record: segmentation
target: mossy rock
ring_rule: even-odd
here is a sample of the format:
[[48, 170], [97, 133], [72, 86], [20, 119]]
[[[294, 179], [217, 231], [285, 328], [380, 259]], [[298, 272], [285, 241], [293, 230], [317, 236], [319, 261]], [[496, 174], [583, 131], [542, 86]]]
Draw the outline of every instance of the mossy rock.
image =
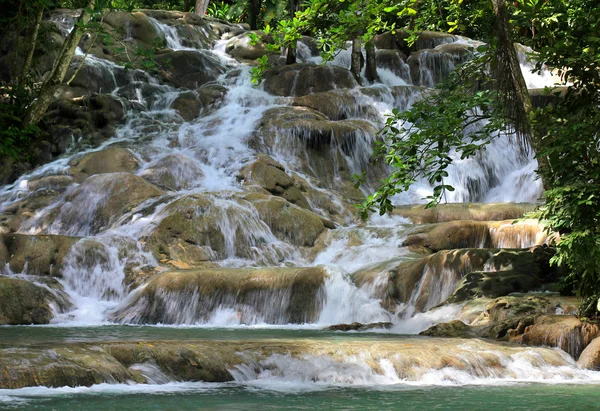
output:
[[[58, 298], [48, 289], [32, 283], [27, 280], [3, 276], [0, 276], [0, 325], [48, 324], [52, 318], [54, 314], [51, 304], [56, 304], [60, 299], [60, 305], [66, 304], [66, 300]], [[57, 283], [53, 287], [60, 287]]]
[[530, 203], [453, 203], [449, 204], [441, 204], [435, 207], [427, 208], [423, 205], [410, 205], [396, 206], [393, 211], [393, 215], [399, 215], [410, 219], [416, 224], [425, 224], [445, 222], [459, 220], [488, 221], [514, 220], [523, 217], [525, 213], [532, 211], [540, 204]]
[[473, 338], [478, 336], [472, 331], [470, 326], [459, 320], [455, 320], [450, 322], [442, 323], [437, 324], [418, 334], [420, 335], [432, 337], [461, 338]]
[[[113, 316], [113, 320], [140, 323], [166, 323], [170, 324], [191, 323], [206, 321], [213, 311], [220, 307], [240, 307], [239, 319], [242, 323], [250, 320], [242, 307], [247, 307], [270, 323], [300, 323], [315, 322], [320, 309], [319, 292], [327, 275], [324, 269], [319, 267], [302, 268], [298, 267], [265, 267], [263, 268], [222, 268], [168, 271], [155, 276], [135, 297], [128, 305]], [[281, 300], [281, 312], [272, 309], [278, 297], [289, 292], [289, 300], [285, 298]]]
[[74, 244], [80, 239], [76, 237], [52, 235], [6, 234], [2, 239], [6, 248], [9, 257], [7, 261], [12, 272], [44, 276], [61, 276], [64, 266], [66, 258]]
[[336, 66], [329, 66], [310, 64], [291, 64], [272, 68], [266, 71], [264, 75], [264, 90], [271, 94], [279, 96], [294, 96], [299, 97], [314, 93], [336, 89], [351, 88], [357, 87], [358, 84], [352, 75], [349, 70]]
[[128, 149], [116, 146], [113, 146], [105, 149], [87, 154], [79, 158], [74, 159], [69, 162], [70, 167], [69, 171], [76, 181], [81, 182], [91, 175], [110, 173], [119, 173], [124, 172], [129, 173], [133, 173], [138, 170], [140, 166], [140, 162], [136, 156]]

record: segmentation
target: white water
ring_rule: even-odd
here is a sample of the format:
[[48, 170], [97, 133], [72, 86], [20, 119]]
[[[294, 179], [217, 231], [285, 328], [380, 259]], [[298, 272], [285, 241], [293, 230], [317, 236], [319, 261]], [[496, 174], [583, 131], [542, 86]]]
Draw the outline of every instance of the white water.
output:
[[[132, 89], [135, 100], [147, 108], [142, 112], [131, 111], [114, 139], [102, 145], [101, 149], [114, 142], [126, 143], [142, 163], [137, 175], [145, 177], [155, 166], [175, 177], [177, 189], [140, 205], [122, 216], [113, 216], [98, 226], [97, 210], [107, 201], [106, 193], [113, 182], [111, 175], [97, 176], [82, 187], [75, 183], [61, 196], [23, 223], [19, 231], [32, 234], [77, 235], [98, 243], [93, 249], [76, 245], [69, 256], [61, 281], [76, 307], [73, 311], [55, 318], [55, 323], [80, 324], [105, 324], [109, 313], [125, 303], [129, 291], [124, 281], [129, 270], [157, 268], [160, 264], [144, 247], [145, 239], [168, 214], [169, 205], [185, 196], [210, 192], [215, 210], [214, 218], [226, 241], [224, 255], [211, 254], [220, 266], [273, 265], [326, 265], [330, 273], [321, 290], [322, 306], [316, 323], [305, 325], [320, 327], [336, 323], [393, 321], [396, 331], [416, 333], [436, 322], [449, 318], [449, 313], [416, 313], [411, 301], [399, 312], [391, 313], [382, 308], [375, 287], [356, 288], [349, 275], [383, 260], [400, 259], [409, 254], [401, 245], [405, 220], [374, 218], [367, 227], [342, 227], [331, 231], [331, 239], [325, 248], [312, 259], [304, 256], [299, 248], [277, 238], [250, 202], [230, 199], [233, 194], [245, 192], [238, 176], [239, 170], [254, 160], [257, 151], [255, 133], [265, 113], [270, 109], [286, 107], [290, 100], [275, 97], [252, 86], [248, 67], [239, 64], [224, 52], [223, 40], [212, 50], [198, 50], [184, 46], [175, 28], [152, 19], [172, 50], [193, 50], [210, 56], [231, 71], [238, 70], [238, 76], [222, 75], [216, 82], [228, 88], [224, 101], [215, 109], [190, 122], [184, 122], [171, 106], [181, 91], [158, 83], [156, 79], [138, 72], [115, 76], [122, 69], [112, 63], [89, 56], [85, 63], [99, 76], [110, 78], [111, 90], [98, 90], [125, 97]], [[535, 201], [542, 187], [534, 179], [535, 161], [524, 155], [506, 138], [497, 138], [481, 155], [465, 160], [455, 159], [447, 182], [457, 189], [447, 197], [447, 201]], [[328, 176], [319, 175], [318, 166], [306, 153], [302, 130], [277, 130], [275, 145], [262, 148], [292, 172], [304, 178], [316, 190], [328, 193], [335, 205], [343, 204], [344, 194], [335, 190], [343, 181], [339, 173]], [[282, 317], [265, 312], [283, 307], [289, 296], [283, 295], [277, 305], [263, 300], [264, 307], [241, 307], [232, 298], [199, 318], [182, 310], [182, 300], [172, 297], [174, 323], [205, 326], [286, 325]], [[380, 72], [383, 83], [369, 88], [378, 91], [379, 98], [352, 89], [356, 106], [345, 108], [348, 118], [371, 121], [377, 128], [393, 108], [407, 109], [417, 96], [414, 92], [399, 94], [395, 86], [409, 85], [410, 79], [383, 68]], [[329, 152], [337, 171], [342, 163], [352, 173], [367, 169], [375, 135], [366, 130], [356, 129], [348, 146], [338, 145], [333, 138]], [[67, 174], [69, 158], [63, 158], [35, 170], [12, 185], [0, 189], [0, 211], [35, 194], [27, 183], [43, 176]], [[438, 54], [432, 64], [424, 52], [421, 68], [421, 83], [431, 86], [456, 63]], [[398, 202], [419, 202], [432, 191], [428, 184], [420, 183], [398, 198]], [[436, 291], [427, 309], [439, 303], [453, 283], [449, 281]], [[536, 87], [548, 80], [544, 75], [535, 77], [528, 74], [528, 83]], [[348, 51], [343, 51], [332, 64], [349, 66]], [[300, 45], [299, 56], [306, 61], [319, 60]], [[327, 218], [327, 212], [314, 208]]]

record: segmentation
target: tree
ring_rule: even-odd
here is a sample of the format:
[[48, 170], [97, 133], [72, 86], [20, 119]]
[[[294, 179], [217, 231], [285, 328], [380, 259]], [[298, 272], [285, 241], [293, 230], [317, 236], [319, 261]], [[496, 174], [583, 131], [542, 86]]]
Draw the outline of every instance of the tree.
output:
[[195, 13], [201, 16], [205, 15], [210, 1], [208, 0], [196, 0], [195, 3]]

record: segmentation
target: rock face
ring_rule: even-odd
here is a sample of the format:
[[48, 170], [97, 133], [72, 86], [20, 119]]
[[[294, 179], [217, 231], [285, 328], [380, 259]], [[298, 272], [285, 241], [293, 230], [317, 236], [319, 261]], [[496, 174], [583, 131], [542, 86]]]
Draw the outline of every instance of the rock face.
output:
[[67, 195], [54, 224], [65, 224], [70, 227], [73, 233], [84, 235], [97, 232], [101, 229], [106, 227], [127, 212], [149, 199], [164, 194], [161, 190], [140, 177], [126, 173], [110, 173], [91, 176]]
[[284, 167], [267, 155], [259, 154], [255, 162], [247, 166], [241, 171], [241, 175], [247, 183], [259, 185], [273, 195], [282, 197], [291, 203], [311, 211], [311, 207], [303, 194], [297, 186], [293, 178], [286, 173]]
[[573, 358], [578, 359], [584, 348], [600, 335], [600, 329], [598, 325], [594, 323], [584, 323], [574, 316], [552, 315], [537, 317], [534, 323], [526, 327], [523, 334], [515, 337], [511, 340], [529, 345], [558, 347], [570, 354]]
[[[260, 372], [267, 369], [277, 374], [286, 372], [287, 361], [281, 364], [273, 360], [279, 357], [289, 357], [314, 369], [315, 364], [303, 363], [306, 358], [330, 358], [334, 361], [350, 365], [348, 358], [360, 353], [366, 357], [366, 366], [371, 368], [373, 373], [381, 375], [381, 369], [375, 365], [386, 359], [395, 372], [408, 381], [421, 381], [430, 373], [453, 367], [467, 374], [481, 378], [509, 378], [515, 374], [506, 365], [508, 358], [523, 358], [533, 364], [547, 378], [552, 378], [554, 371], [545, 371], [544, 367], [559, 367], [570, 365], [557, 351], [541, 348], [524, 348], [506, 344], [496, 344], [479, 340], [424, 338], [397, 341], [379, 341], [375, 344], [369, 341], [270, 340], [254, 341], [145, 341], [86, 344], [81, 343], [57, 344], [47, 347], [32, 346], [19, 349], [8, 348], [0, 349], [0, 388], [11, 389], [42, 385], [52, 387], [75, 386], [89, 386], [94, 384], [132, 381], [150, 383], [134, 366], [149, 363], [160, 369], [168, 380], [217, 382], [234, 381], [233, 374], [242, 372], [249, 377], [257, 378]], [[315, 376], [332, 374], [330, 362], [324, 362], [324, 368], [315, 369]], [[526, 352], [536, 357], [532, 362]]]
[[1, 249], [4, 247], [6, 251], [6, 257], [5, 261], [13, 272], [45, 276], [60, 276], [64, 265], [65, 259], [72, 247], [80, 238], [72, 237], [52, 235], [40, 235], [8, 234], [0, 238], [4, 242], [0, 247], [0, 263], [3, 259]]
[[350, 71], [337, 66], [327, 66], [308, 64], [295, 64], [271, 68], [266, 71], [264, 77], [264, 89], [271, 94], [279, 96], [304, 96], [313, 93], [321, 92], [339, 88], [353, 88], [359, 86]]
[[600, 338], [596, 338], [588, 344], [581, 354], [577, 362], [578, 365], [582, 368], [596, 371], [600, 370]]
[[411, 231], [402, 245], [418, 249], [425, 248], [433, 252], [449, 249], [466, 248], [527, 248], [544, 244], [547, 238], [543, 225], [534, 220], [525, 220], [516, 223], [510, 219], [505, 221], [453, 221], [420, 226]]
[[160, 73], [161, 80], [176, 87], [181, 88], [196, 89], [209, 82], [217, 79], [217, 77], [225, 72], [223, 67], [217, 59], [208, 54], [204, 54], [196, 51], [178, 50], [168, 52], [157, 56], [156, 59], [159, 64], [165, 67]]
[[[68, 304], [65, 295], [59, 296], [52, 293], [49, 288], [45, 288], [22, 279], [0, 276], [0, 325], [48, 324], [53, 316], [54, 312], [51, 305], [61, 308]], [[53, 282], [52, 286], [58, 288], [59, 284]], [[59, 289], [55, 293], [60, 294]]]
[[204, 174], [195, 161], [181, 154], [173, 154], [162, 158], [157, 161], [144, 170], [141, 175], [144, 179], [157, 186], [165, 190], [174, 191], [188, 189], [200, 185], [204, 177]]
[[424, 205], [414, 205], [398, 206], [393, 210], [393, 214], [402, 216], [410, 219], [416, 224], [423, 224], [438, 223], [459, 220], [488, 221], [514, 220], [522, 217], [526, 213], [534, 210], [538, 204], [524, 203], [454, 203], [452, 204], [441, 204], [435, 207], [426, 209]]
[[134, 156], [132, 152], [124, 148], [114, 146], [103, 150], [94, 152], [87, 154], [80, 158], [74, 159], [70, 161], [70, 173], [76, 181], [81, 182], [91, 175], [110, 173], [133, 173], [140, 167], [140, 161]]
[[159, 274], [144, 287], [127, 306], [114, 315], [114, 320], [138, 323], [190, 324], [208, 322], [211, 316], [218, 310], [230, 310], [231, 323], [250, 324], [263, 321], [272, 324], [302, 323], [315, 321], [320, 311], [320, 301], [318, 293], [327, 275], [323, 268], [267, 267], [250, 269], [216, 268], [212, 269], [172, 271]]

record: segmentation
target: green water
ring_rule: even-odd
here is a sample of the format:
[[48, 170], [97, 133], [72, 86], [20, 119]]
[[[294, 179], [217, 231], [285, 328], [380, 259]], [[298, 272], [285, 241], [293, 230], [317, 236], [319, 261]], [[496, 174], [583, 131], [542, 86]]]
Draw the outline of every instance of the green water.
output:
[[[327, 389], [318, 391], [290, 393], [260, 390], [232, 385], [212, 388], [207, 385], [186, 392], [156, 393], [88, 393], [29, 396], [25, 395], [14, 397], [11, 403], [0, 403], [0, 409], [13, 410], [122, 410], [466, 410], [600, 410], [600, 391], [597, 386], [565, 385], [536, 385], [448, 387], [438, 387], [414, 388], [410, 387], [350, 388]], [[0, 389], [0, 402], [3, 396]]]
[[419, 338], [415, 336], [409, 336], [382, 332], [350, 332], [328, 331], [315, 329], [255, 328], [250, 327], [238, 328], [175, 327], [106, 325], [94, 327], [8, 326], [0, 326], [0, 347], [10, 347], [25, 346], [46, 343], [77, 342], [142, 341], [171, 340], [244, 340], [271, 339], [324, 339], [328, 340], [369, 339], [369, 340]]

